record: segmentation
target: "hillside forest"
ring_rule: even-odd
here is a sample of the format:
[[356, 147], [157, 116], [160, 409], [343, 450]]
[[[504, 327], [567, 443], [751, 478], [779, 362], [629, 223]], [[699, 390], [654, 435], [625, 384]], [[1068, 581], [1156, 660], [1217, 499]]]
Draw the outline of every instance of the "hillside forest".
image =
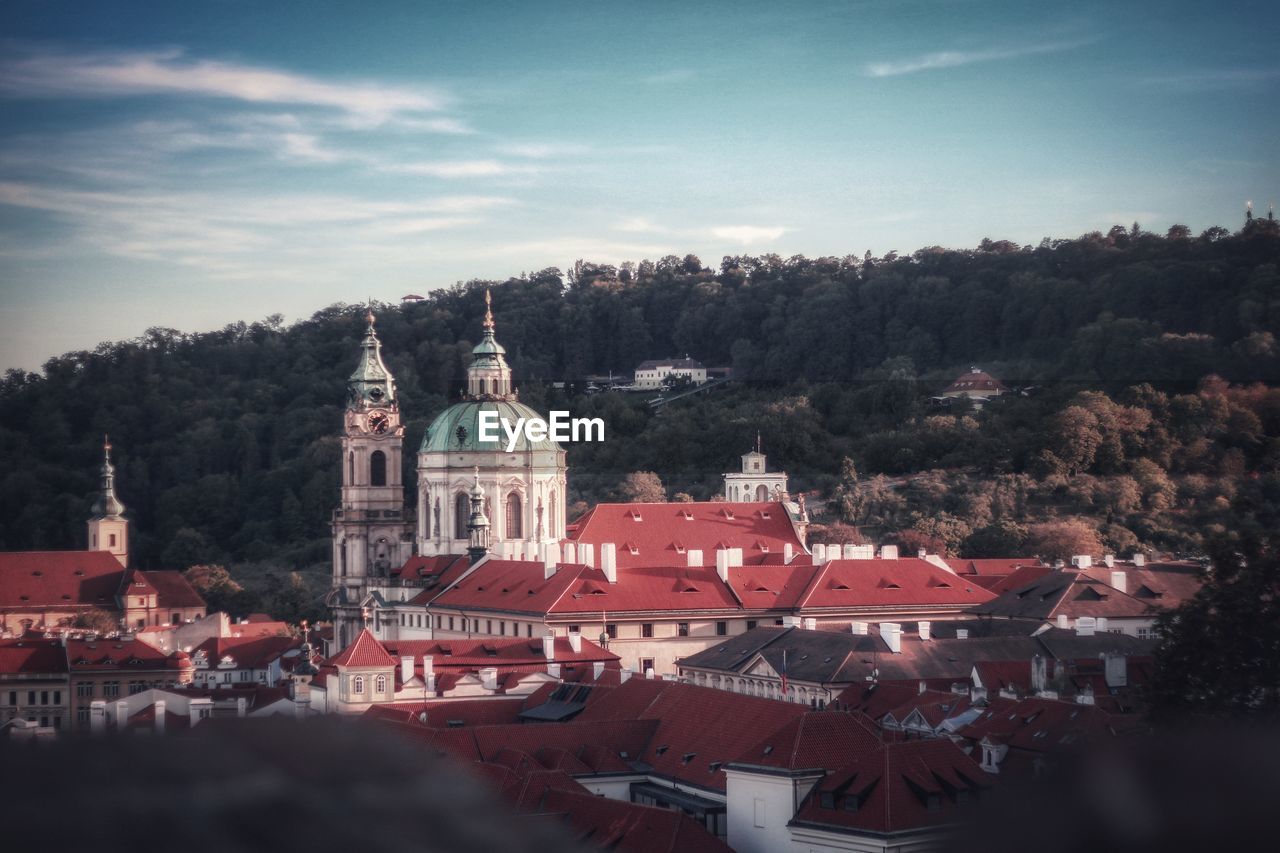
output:
[[[479, 338], [485, 287], [492, 289], [499, 341], [506, 347], [524, 403], [606, 421], [606, 442], [567, 447], [575, 512], [598, 500], [712, 499], [758, 435], [772, 467], [785, 469], [814, 512], [814, 540], [894, 542], [957, 556], [1060, 556], [1153, 549], [1199, 557], [1214, 532], [1276, 526], [1280, 484], [1280, 229], [1270, 220], [1251, 220], [1240, 230], [1144, 232], [1137, 224], [1029, 246], [987, 239], [970, 251], [928, 247], [907, 255], [827, 257], [728, 256], [712, 267], [692, 255], [613, 266], [583, 261], [491, 282], [475, 280], [433, 290], [421, 301], [374, 305], [385, 359], [396, 378], [411, 451], [434, 416], [459, 397], [471, 349]], [[333, 305], [290, 325], [277, 316], [199, 334], [154, 327], [140, 337], [52, 358], [39, 373], [9, 370], [0, 385], [0, 550], [82, 548], [105, 434], [111, 435], [120, 497], [132, 522], [133, 563], [146, 568], [196, 567], [211, 599], [240, 613], [268, 609], [280, 618], [318, 617], [329, 570], [329, 517], [338, 497], [341, 409], [364, 327], [365, 305]], [[591, 391], [588, 377], [627, 376], [642, 359], [685, 355], [732, 370], [732, 380], [655, 409], [648, 394]], [[1001, 379], [1012, 392], [982, 407], [935, 399], [946, 384], [975, 364]], [[414, 480], [412, 451], [404, 459], [410, 502]]]

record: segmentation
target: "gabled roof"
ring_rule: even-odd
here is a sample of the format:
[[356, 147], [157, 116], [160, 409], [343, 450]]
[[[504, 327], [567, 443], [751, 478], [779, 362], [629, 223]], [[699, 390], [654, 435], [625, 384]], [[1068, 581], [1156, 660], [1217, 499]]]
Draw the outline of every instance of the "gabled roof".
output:
[[[619, 569], [641, 566], [686, 565], [688, 550], [702, 550], [704, 564], [715, 566], [715, 551], [722, 548], [742, 548], [744, 564], [751, 565], [771, 554], [782, 554], [785, 544], [791, 544], [794, 556], [807, 553], [795, 530], [785, 505], [779, 502], [686, 502], [682, 503], [654, 503], [598, 504], [566, 529], [569, 542], [594, 544], [598, 565], [601, 544], [617, 544], [617, 565]], [[636, 553], [622, 545], [634, 545]]]
[[585, 846], [621, 853], [729, 853], [730, 847], [681, 811], [648, 806], [592, 795], [586, 791], [574, 792], [555, 787], [547, 790], [542, 796], [537, 813], [562, 815], [561, 820], [569, 829], [574, 840]]
[[116, 594], [125, 571], [113, 555], [104, 551], [30, 551], [30, 552], [0, 552], [0, 609], [19, 610], [53, 607], [92, 607], [116, 610]]
[[392, 667], [397, 666], [397, 660], [388, 653], [369, 630], [365, 627], [349, 646], [327, 663], [336, 667], [377, 668]]
[[72, 672], [122, 672], [189, 668], [191, 664], [190, 657], [184, 652], [179, 651], [168, 654], [140, 640], [110, 639], [89, 640], [68, 638], [67, 643], [67, 657]]
[[1005, 385], [1000, 381], [984, 371], [974, 368], [956, 378], [942, 393], [955, 393], [986, 392], [1007, 390]]
[[1061, 614], [1073, 619], [1081, 616], [1118, 618], [1150, 616], [1153, 611], [1149, 604], [1120, 591], [1086, 573], [1073, 569], [1052, 570], [1034, 581], [1010, 590], [996, 598], [969, 608], [971, 613], [1004, 617], [1008, 616], [1052, 620]]
[[1050, 567], [1034, 563], [1030, 563], [1018, 567], [1008, 575], [977, 575], [972, 577], [973, 582], [985, 588], [995, 596], [999, 596], [1006, 592], [1026, 585], [1055, 571]]
[[804, 609], [899, 606], [904, 605], [941, 605], [964, 606], [989, 601], [992, 595], [966, 578], [954, 574], [920, 558], [880, 559], [870, 560], [831, 560], [820, 568], [799, 600], [799, 606]]
[[1204, 570], [1199, 564], [1189, 563], [1152, 563], [1140, 568], [1130, 563], [1119, 563], [1112, 567], [1097, 564], [1082, 572], [1106, 584], [1111, 584], [1113, 572], [1122, 572], [1125, 576], [1126, 592], [1133, 597], [1159, 610], [1176, 608], [1196, 595], [1204, 584]]
[[956, 569], [958, 574], [965, 575], [995, 576], [1000, 577], [1009, 575], [1022, 566], [1035, 566], [1040, 564], [1039, 559], [1033, 556], [1020, 558], [986, 558], [962, 560], [952, 560], [951, 565], [960, 567]]
[[876, 749], [881, 743], [880, 731], [872, 720], [860, 713], [851, 714], [828, 711], [809, 711], [767, 736], [735, 758], [733, 764], [796, 770], [822, 769], [840, 765], [852, 760], [858, 755]]
[[136, 573], [144, 578], [157, 593], [157, 606], [161, 608], [204, 608], [206, 604], [204, 600], [179, 571], [140, 571]]
[[191, 653], [205, 652], [209, 670], [217, 670], [223, 658], [228, 657], [233, 660], [236, 669], [265, 669], [274, 661], [281, 658], [285, 652], [301, 645], [301, 639], [288, 636], [246, 637], [211, 638], [197, 645]]

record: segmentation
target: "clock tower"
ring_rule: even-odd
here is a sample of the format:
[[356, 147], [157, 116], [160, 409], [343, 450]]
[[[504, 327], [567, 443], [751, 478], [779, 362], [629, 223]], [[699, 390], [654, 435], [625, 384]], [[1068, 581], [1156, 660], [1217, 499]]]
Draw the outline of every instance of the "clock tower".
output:
[[375, 318], [370, 310], [358, 366], [349, 379], [342, 445], [342, 478], [341, 501], [333, 516], [333, 589], [330, 596], [335, 618], [335, 639], [342, 649], [363, 627], [361, 608], [367, 595], [388, 584], [389, 572], [399, 567], [411, 556], [413, 542], [412, 519], [405, 519], [402, 477], [402, 451], [404, 434], [393, 377], [382, 360], [381, 345], [374, 328]]

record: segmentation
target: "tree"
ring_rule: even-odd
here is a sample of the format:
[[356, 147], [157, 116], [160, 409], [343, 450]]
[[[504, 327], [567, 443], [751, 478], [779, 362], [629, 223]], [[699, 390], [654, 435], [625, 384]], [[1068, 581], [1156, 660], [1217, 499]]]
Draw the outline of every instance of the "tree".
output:
[[1031, 525], [1028, 533], [1027, 546], [1044, 561], [1064, 560], [1068, 562], [1073, 555], [1095, 555], [1100, 553], [1102, 549], [1097, 533], [1093, 527], [1082, 519], [1067, 519], [1059, 521], [1046, 522]]
[[228, 613], [241, 602], [244, 594], [244, 588], [233, 579], [228, 570], [223, 565], [193, 565], [182, 574], [205, 601], [209, 612], [223, 611]]
[[1156, 625], [1159, 641], [1155, 654], [1156, 664], [1151, 685], [1152, 714], [1158, 719], [1231, 718], [1275, 719], [1280, 716], [1280, 549], [1274, 531], [1263, 534], [1247, 534], [1237, 539], [1223, 535], [1210, 543], [1211, 567], [1198, 594], [1178, 608], [1159, 615]]
[[960, 548], [960, 556], [966, 558], [994, 558], [1023, 556], [1026, 548], [1029, 534], [1028, 527], [1009, 520], [1000, 520], [973, 531], [963, 542]]
[[867, 499], [859, 482], [857, 469], [852, 459], [845, 457], [842, 461], [839, 481], [832, 495], [833, 502], [842, 520], [855, 525], [864, 520], [867, 506]]
[[633, 503], [656, 502], [664, 502], [666, 498], [666, 492], [661, 480], [656, 473], [649, 471], [636, 471], [628, 474], [618, 488], [618, 495], [620, 500]]
[[90, 630], [100, 634], [107, 634], [120, 629], [120, 621], [118, 617], [107, 611], [98, 608], [94, 608], [78, 615], [74, 623], [74, 627]]

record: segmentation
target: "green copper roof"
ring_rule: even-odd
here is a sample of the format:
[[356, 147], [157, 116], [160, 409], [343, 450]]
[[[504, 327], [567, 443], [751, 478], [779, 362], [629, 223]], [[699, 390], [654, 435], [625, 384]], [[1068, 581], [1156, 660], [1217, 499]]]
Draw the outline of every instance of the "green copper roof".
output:
[[91, 509], [92, 518], [96, 519], [109, 518], [119, 518], [125, 510], [124, 506], [114, 494], [114, 467], [110, 460], [111, 444], [104, 439], [104, 460], [100, 470], [100, 492]]
[[[462, 402], [451, 406], [439, 415], [428, 428], [418, 452], [487, 451], [506, 451], [506, 438], [499, 426], [498, 431], [502, 438], [500, 442], [488, 443], [479, 441], [479, 412], [484, 411], [495, 411], [500, 419], [505, 419], [514, 427], [519, 418], [543, 418], [540, 414], [529, 406], [513, 401], [497, 401], [488, 400]], [[542, 450], [562, 450], [557, 443], [549, 439], [529, 443], [522, 433], [517, 440], [515, 451]]]
[[380, 342], [374, 330], [374, 317], [371, 311], [367, 316], [368, 324], [358, 366], [349, 379], [349, 403], [351, 407], [389, 405], [394, 399], [395, 394], [393, 378], [382, 360]]
[[473, 355], [484, 357], [493, 358], [505, 355], [506, 351], [496, 340], [494, 330], [491, 328], [485, 330], [483, 340], [472, 349]]

